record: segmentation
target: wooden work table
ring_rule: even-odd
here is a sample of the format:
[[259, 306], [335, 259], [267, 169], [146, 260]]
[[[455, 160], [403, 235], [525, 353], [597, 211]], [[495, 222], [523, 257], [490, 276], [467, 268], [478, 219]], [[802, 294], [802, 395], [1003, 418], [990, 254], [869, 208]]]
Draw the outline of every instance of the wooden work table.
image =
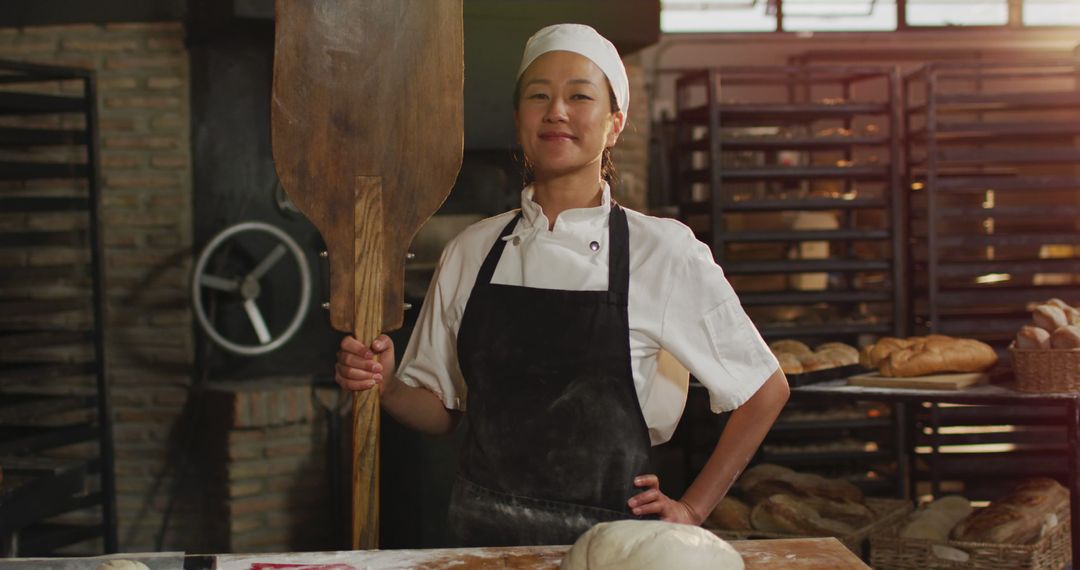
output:
[[[235, 554], [180, 557], [150, 554], [128, 554], [111, 557], [143, 561], [153, 570], [260, 570], [301, 566], [313, 570], [450, 570], [493, 569], [534, 570], [556, 570], [570, 546], [538, 546], [529, 547], [321, 552], [265, 554]], [[865, 570], [870, 568], [834, 538], [808, 538], [770, 540], [734, 541], [730, 543], [743, 557], [747, 570]], [[65, 570], [96, 570], [103, 560], [99, 558], [76, 559], [7, 559], [0, 564], [6, 570], [38, 570], [61, 568]]]

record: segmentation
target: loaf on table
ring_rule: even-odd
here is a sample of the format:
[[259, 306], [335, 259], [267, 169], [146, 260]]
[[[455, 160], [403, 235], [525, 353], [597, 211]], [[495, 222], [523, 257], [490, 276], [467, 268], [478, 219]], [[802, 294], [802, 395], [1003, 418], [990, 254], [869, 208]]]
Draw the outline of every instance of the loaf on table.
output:
[[931, 335], [924, 337], [913, 337], [906, 339], [887, 337], [864, 349], [861, 356], [865, 365], [878, 368], [882, 376], [901, 377], [908, 377], [950, 372], [980, 372], [991, 368], [997, 361], [997, 355], [991, 346], [973, 339], [954, 338], [942, 335]]
[[1069, 492], [1055, 480], [1047, 478], [1035, 478], [1024, 481], [1004, 497], [992, 503], [984, 509], [973, 513], [956, 525], [952, 532], [952, 538], [959, 541], [1009, 544], [1028, 544], [1038, 539], [1045, 530], [1058, 523], [1056, 513], [1068, 506]]

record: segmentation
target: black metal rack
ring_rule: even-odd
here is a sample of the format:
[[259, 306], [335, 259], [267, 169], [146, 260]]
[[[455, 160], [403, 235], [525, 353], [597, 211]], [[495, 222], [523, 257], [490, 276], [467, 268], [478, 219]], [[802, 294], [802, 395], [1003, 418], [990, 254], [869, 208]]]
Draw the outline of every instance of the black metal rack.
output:
[[1073, 61], [1008, 63], [932, 63], [924, 66], [904, 77], [905, 118], [908, 135], [907, 167], [912, 305], [911, 319], [917, 331], [979, 338], [1002, 350], [1030, 318], [1029, 305], [1055, 296], [1074, 304], [1080, 301], [1080, 172], [1075, 168], [1080, 158], [1080, 67]]
[[0, 555], [48, 555], [59, 548], [99, 538], [106, 553], [117, 551], [112, 431], [109, 392], [105, 377], [102, 249], [99, 228], [99, 203], [95, 73], [89, 70], [0, 61], [0, 253], [5, 263], [0, 288], [0, 467], [5, 471], [0, 491]]
[[[901, 185], [899, 75], [893, 67], [843, 66], [784, 66], [778, 67], [718, 67], [680, 72], [674, 80], [675, 115], [664, 127], [671, 200], [679, 216], [712, 251], [765, 339], [797, 338], [807, 342], [844, 341], [856, 346], [869, 337], [904, 334], [906, 322]], [[848, 478], [872, 495], [902, 495], [906, 479], [897, 469], [895, 435], [905, 419], [885, 406], [885, 414], [869, 417], [853, 406], [846, 417], [828, 419], [836, 410], [795, 398], [775, 425], [754, 461], [775, 463], [828, 476]], [[690, 459], [703, 460], [711, 451], [704, 436], [701, 445], [690, 445]], [[687, 472], [693, 472], [694, 462], [688, 459]]]
[[718, 67], [682, 72], [675, 80], [676, 110], [668, 128], [673, 140], [668, 155], [672, 198], [680, 216], [711, 249], [765, 338], [798, 338], [810, 341], [846, 341], [854, 345], [862, 335], [903, 334], [905, 311], [903, 264], [892, 262], [903, 258], [900, 158], [899, 74], [891, 67], [802, 66], [798, 67]]

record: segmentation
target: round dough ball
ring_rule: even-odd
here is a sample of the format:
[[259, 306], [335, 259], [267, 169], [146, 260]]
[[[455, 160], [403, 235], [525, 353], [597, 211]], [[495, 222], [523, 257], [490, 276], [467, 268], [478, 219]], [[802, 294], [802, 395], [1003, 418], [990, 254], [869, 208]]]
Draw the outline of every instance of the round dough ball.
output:
[[742, 558], [732, 546], [712, 533], [696, 526], [658, 521], [630, 520], [596, 524], [579, 537], [561, 563], [560, 570], [650, 570], [659, 568], [741, 570], [745, 567]]
[[100, 564], [97, 568], [97, 570], [151, 570], [143, 563], [138, 561], [122, 559], [112, 559]]

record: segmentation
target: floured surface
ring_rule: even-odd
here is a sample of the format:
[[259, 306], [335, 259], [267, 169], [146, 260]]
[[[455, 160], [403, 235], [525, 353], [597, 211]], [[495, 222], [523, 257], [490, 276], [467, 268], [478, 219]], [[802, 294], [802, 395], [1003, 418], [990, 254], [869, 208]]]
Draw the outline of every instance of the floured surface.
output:
[[742, 541], [734, 541], [730, 543], [743, 557], [747, 569], [762, 570], [772, 568], [807, 570], [869, 570], [870, 568], [835, 538], [808, 538], [806, 539], [789, 539]]
[[[283, 554], [223, 555], [217, 557], [216, 570], [259, 570], [273, 564], [305, 564], [309, 567], [294, 570], [383, 570], [396, 569], [454, 570], [489, 569], [555, 570], [570, 546], [554, 546], [418, 550], [358, 551]], [[800, 570], [864, 570], [870, 568], [834, 538], [808, 538], [747, 541], [733, 541], [729, 543], [743, 556], [747, 570], [795, 569]]]

